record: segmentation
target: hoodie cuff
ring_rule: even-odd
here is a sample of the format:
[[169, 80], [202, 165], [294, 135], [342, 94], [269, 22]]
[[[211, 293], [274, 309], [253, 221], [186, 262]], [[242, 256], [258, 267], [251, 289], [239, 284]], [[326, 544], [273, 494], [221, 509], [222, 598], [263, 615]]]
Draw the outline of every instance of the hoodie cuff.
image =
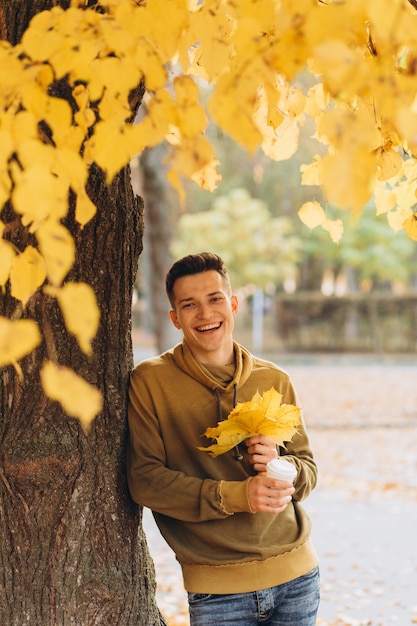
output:
[[248, 485], [252, 477], [250, 477], [243, 481], [220, 481], [219, 486], [220, 505], [223, 512], [229, 515], [240, 512], [247, 512], [254, 513], [250, 506], [248, 495]]

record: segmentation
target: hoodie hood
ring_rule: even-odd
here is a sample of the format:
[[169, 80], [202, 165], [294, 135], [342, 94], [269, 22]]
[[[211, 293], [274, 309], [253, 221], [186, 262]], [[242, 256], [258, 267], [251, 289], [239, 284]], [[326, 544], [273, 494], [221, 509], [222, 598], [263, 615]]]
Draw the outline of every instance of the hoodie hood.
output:
[[233, 344], [235, 359], [235, 367], [232, 379], [225, 386], [214, 377], [195, 360], [186, 342], [185, 341], [175, 346], [172, 352], [173, 359], [177, 367], [196, 380], [205, 386], [221, 393], [229, 393], [237, 387], [241, 386], [248, 380], [253, 368], [253, 357], [245, 348], [235, 342]]

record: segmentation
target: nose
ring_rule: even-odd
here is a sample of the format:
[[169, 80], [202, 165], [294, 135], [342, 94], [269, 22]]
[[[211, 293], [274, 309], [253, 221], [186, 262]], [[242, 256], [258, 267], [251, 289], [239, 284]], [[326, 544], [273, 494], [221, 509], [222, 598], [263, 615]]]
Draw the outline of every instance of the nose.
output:
[[210, 309], [208, 305], [202, 303], [198, 308], [198, 317], [202, 319], [207, 319], [209, 316], [210, 318]]

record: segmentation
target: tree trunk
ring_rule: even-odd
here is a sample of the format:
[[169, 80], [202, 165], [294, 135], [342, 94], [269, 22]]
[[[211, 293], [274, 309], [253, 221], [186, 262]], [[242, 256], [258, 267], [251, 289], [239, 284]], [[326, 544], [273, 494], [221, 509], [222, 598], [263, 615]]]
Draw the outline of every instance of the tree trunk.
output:
[[[74, 219], [72, 206], [65, 222], [77, 244], [77, 261], [68, 279], [88, 282], [95, 291], [101, 312], [100, 328], [93, 345], [94, 355], [89, 358], [80, 351], [74, 338], [67, 333], [56, 300], [39, 291], [22, 311], [7, 290], [1, 297], [0, 314], [10, 317], [27, 317], [37, 320], [45, 340], [36, 351], [21, 361], [23, 380], [11, 366], [0, 370], [0, 499], [0, 622], [2, 626], [149, 626], [165, 624], [155, 603], [155, 576], [141, 524], [141, 512], [128, 495], [125, 473], [127, 386], [133, 362], [131, 339], [131, 299], [143, 234], [142, 201], [133, 195], [128, 168], [121, 173], [109, 188], [101, 171], [93, 169], [87, 190], [98, 208], [95, 218], [82, 230]], [[102, 391], [105, 406], [86, 435], [77, 421], [65, 415], [58, 404], [45, 397], [39, 382], [39, 371], [45, 357], [70, 367]], [[0, 34], [12, 42], [18, 41], [32, 14], [58, 4], [66, 8], [68, 2], [0, 0]], [[6, 205], [0, 216], [6, 225], [8, 239], [20, 250], [33, 241], [10, 206]]]
[[142, 193], [145, 205], [145, 239], [148, 249], [150, 272], [150, 287], [148, 291], [150, 300], [150, 308], [152, 315], [152, 327], [156, 340], [158, 353], [168, 349], [181, 339], [180, 335], [171, 322], [168, 315], [169, 305], [165, 292], [165, 280], [166, 274], [172, 264], [173, 259], [169, 249], [173, 238], [173, 211], [178, 206], [172, 190], [168, 186], [163, 164], [165, 155], [164, 146], [159, 146], [144, 151], [140, 159], [141, 181]]

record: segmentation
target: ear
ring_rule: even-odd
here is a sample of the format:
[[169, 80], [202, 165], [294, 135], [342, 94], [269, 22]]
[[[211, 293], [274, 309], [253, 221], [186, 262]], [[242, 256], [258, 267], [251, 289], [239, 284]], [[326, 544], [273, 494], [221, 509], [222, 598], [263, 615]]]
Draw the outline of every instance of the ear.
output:
[[170, 310], [169, 313], [170, 318], [173, 324], [177, 329], [181, 329], [181, 327], [176, 314], [174, 310]]
[[239, 308], [239, 304], [238, 297], [236, 294], [232, 294], [231, 298], [231, 302], [232, 312], [234, 316], [238, 313]]

